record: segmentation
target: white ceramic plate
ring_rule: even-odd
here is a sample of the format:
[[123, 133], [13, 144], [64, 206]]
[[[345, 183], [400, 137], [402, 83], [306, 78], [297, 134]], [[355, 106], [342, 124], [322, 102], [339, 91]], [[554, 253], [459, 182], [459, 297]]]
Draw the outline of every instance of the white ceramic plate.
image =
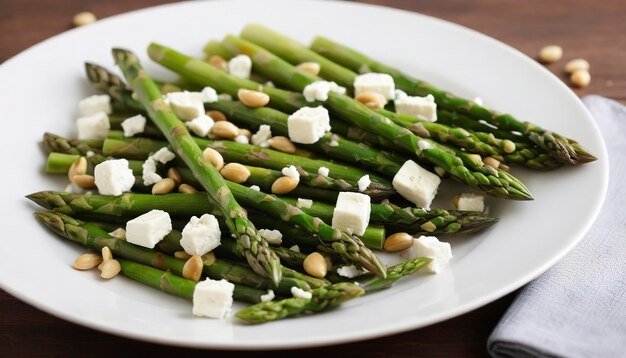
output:
[[[3, 238], [0, 242], [0, 285], [11, 294], [55, 316], [103, 331], [144, 340], [186, 346], [237, 349], [260, 349], [314, 346], [359, 340], [418, 328], [465, 313], [509, 293], [543, 272], [571, 249], [589, 228], [603, 202], [608, 176], [607, 155], [597, 127], [579, 99], [552, 74], [516, 50], [476, 32], [437, 19], [398, 10], [340, 2], [218, 1], [181, 3], [147, 9], [105, 19], [93, 25], [63, 33], [23, 52], [0, 67], [0, 117], [6, 125], [0, 145], [5, 172], [0, 178], [4, 198], [0, 204]], [[402, 281], [392, 289], [355, 300], [332, 312], [249, 327], [230, 320], [218, 321], [191, 317], [191, 304], [122, 278], [102, 282], [95, 272], [76, 272], [69, 265], [84, 249], [57, 238], [37, 224], [31, 213], [37, 209], [22, 196], [44, 189], [63, 189], [64, 183], [43, 174], [44, 156], [39, 143], [44, 130], [71, 135], [78, 100], [93, 91], [82, 74], [85, 59], [111, 67], [110, 47], [125, 46], [144, 56], [148, 42], [154, 40], [198, 56], [205, 41], [238, 31], [248, 22], [263, 23], [307, 43], [317, 33], [337, 40], [467, 98], [482, 97], [485, 103], [577, 139], [601, 159], [594, 163], [544, 174], [514, 168], [514, 173], [526, 183], [536, 198], [533, 202], [490, 201], [492, 213], [502, 218], [500, 224], [470, 239], [453, 241], [454, 257], [451, 268], [436, 276], [420, 276]], [[152, 63], [147, 68], [157, 74], [165, 73]]]

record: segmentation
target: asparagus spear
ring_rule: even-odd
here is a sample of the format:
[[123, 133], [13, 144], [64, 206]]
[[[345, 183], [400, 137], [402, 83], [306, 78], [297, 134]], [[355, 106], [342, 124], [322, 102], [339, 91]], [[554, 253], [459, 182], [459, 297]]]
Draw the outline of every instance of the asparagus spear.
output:
[[376, 291], [390, 287], [392, 285], [401, 278], [412, 275], [428, 264], [431, 260], [430, 258], [420, 257], [419, 258], [415, 258], [404, 261], [391, 267], [387, 271], [387, 278], [383, 279], [371, 275], [367, 275], [358, 279], [359, 285], [361, 287], [368, 293]]
[[185, 126], [174, 114], [162, 98], [160, 91], [141, 66], [136, 56], [127, 50], [119, 49], [114, 49], [113, 54], [117, 64], [121, 69], [130, 85], [147, 111], [150, 118], [166, 137], [175, 151], [185, 162], [194, 173], [207, 192], [210, 200], [221, 212], [232, 234], [236, 237], [239, 247], [240, 254], [245, 257], [253, 270], [262, 276], [268, 277], [277, 284], [281, 279], [280, 261], [257, 232], [253, 224], [247, 219], [245, 210], [241, 208], [228, 189], [223, 179], [217, 170], [209, 163], [202, 159], [202, 151], [190, 135]]
[[[448, 92], [443, 91], [423, 81], [418, 80], [400, 71], [372, 59], [354, 50], [323, 37], [317, 37], [311, 46], [314, 51], [352, 70], [360, 72], [380, 72], [389, 74], [393, 77], [397, 88], [401, 89], [410, 94], [423, 96], [429, 94], [433, 95], [438, 105], [447, 109], [468, 115], [478, 120], [483, 120], [494, 125], [502, 130], [518, 132], [526, 136], [535, 144], [563, 163], [568, 164], [580, 164], [596, 160], [594, 156], [588, 152], [575, 141], [548, 130], [542, 128], [530, 122], [523, 122], [518, 120], [510, 114], [503, 114], [486, 108], [472, 101], [455, 96]], [[254, 30], [259, 37], [259, 27], [250, 29], [251, 34]]]

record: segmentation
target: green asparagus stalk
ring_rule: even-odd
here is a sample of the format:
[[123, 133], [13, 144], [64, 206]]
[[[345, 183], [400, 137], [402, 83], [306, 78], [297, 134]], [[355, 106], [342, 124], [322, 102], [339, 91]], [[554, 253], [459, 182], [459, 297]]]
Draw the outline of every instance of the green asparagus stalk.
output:
[[384, 279], [370, 275], [364, 275], [364, 277], [360, 277], [357, 281], [362, 288], [368, 293], [384, 289], [389, 287], [402, 278], [412, 275], [428, 264], [431, 260], [430, 258], [420, 257], [419, 258], [415, 258], [404, 261], [391, 267], [387, 271], [388, 276]]
[[121, 69], [130, 85], [147, 111], [150, 118], [166, 137], [175, 151], [185, 162], [194, 173], [207, 192], [210, 200], [221, 212], [232, 234], [236, 237], [239, 247], [240, 254], [245, 257], [253, 270], [262, 276], [268, 277], [277, 284], [281, 277], [280, 262], [278, 258], [269, 248], [267, 242], [261, 238], [254, 226], [247, 218], [245, 210], [241, 208], [228, 189], [224, 180], [216, 169], [209, 163], [202, 159], [202, 151], [190, 135], [185, 126], [174, 114], [162, 98], [160, 91], [141, 66], [136, 56], [127, 50], [119, 49], [114, 49], [113, 54], [117, 64]]
[[[542, 128], [530, 122], [523, 122], [518, 120], [510, 114], [504, 114], [491, 110], [472, 101], [455, 96], [448, 92], [443, 91], [425, 82], [414, 78], [395, 69], [372, 59], [354, 50], [322, 37], [317, 37], [311, 46], [314, 51], [354, 71], [363, 72], [380, 72], [389, 74], [393, 77], [397, 88], [403, 90], [412, 95], [424, 96], [428, 94], [433, 95], [438, 105], [444, 108], [470, 116], [478, 120], [483, 120], [494, 125], [502, 130], [522, 133], [538, 146], [563, 163], [568, 164], [580, 164], [596, 160], [594, 156], [588, 152], [575, 141], [548, 130]], [[250, 30], [250, 34], [256, 30], [256, 35], [260, 37], [258, 27]]]

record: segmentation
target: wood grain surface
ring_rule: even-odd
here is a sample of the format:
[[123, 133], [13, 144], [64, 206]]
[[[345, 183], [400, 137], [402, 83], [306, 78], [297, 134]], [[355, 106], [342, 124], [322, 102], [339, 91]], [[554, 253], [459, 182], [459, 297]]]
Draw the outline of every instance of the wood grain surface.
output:
[[[534, 57], [541, 47], [548, 44], [558, 44], [564, 48], [564, 59], [548, 67], [562, 79], [567, 80], [562, 68], [567, 60], [578, 57], [587, 58], [591, 64], [592, 83], [588, 88], [575, 91], [579, 94], [600, 94], [626, 103], [626, 2], [622, 0], [588, 1], [490, 0], [466, 1], [444, 0], [435, 1], [394, 0], [363, 1], [427, 14], [460, 24], [494, 37]], [[213, 355], [221, 357], [234, 357], [244, 354], [240, 352], [203, 351], [163, 346], [131, 340], [99, 332], [61, 320], [28, 305], [0, 290], [0, 351], [5, 357], [24, 356], [105, 356], [117, 355], [174, 356]], [[259, 357], [310, 353], [320, 356], [390, 357], [414, 356], [445, 357], [486, 356], [486, 339], [514, 298], [514, 293], [467, 314], [429, 327], [383, 338], [343, 345], [298, 351], [253, 353]], [[158, 0], [111, 1], [77, 0], [0, 0], [0, 63], [5, 61], [28, 47], [70, 28], [73, 15], [81, 11], [92, 11], [100, 18], [166, 2]]]

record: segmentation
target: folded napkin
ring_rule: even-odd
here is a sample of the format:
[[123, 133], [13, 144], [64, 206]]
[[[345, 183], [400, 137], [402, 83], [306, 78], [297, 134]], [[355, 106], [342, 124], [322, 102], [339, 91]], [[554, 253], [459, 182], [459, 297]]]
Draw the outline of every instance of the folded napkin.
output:
[[607, 197], [599, 216], [587, 235], [576, 248], [556, 265], [524, 288], [495, 329], [488, 341], [488, 351], [494, 357], [626, 357], [626, 108], [618, 103], [599, 96], [587, 96], [583, 100], [599, 125], [608, 149], [610, 174]]

